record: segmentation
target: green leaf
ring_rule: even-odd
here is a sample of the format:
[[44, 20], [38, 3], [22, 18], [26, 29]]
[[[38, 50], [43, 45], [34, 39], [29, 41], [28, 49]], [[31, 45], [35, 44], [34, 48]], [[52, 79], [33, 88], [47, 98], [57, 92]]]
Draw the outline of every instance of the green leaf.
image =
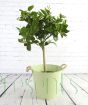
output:
[[30, 15], [34, 18], [38, 17], [37, 16], [37, 12], [33, 11], [33, 13], [32, 11]]
[[57, 41], [58, 39], [58, 35], [56, 38], [55, 36], [53, 37], [54, 41]]
[[59, 14], [60, 18], [65, 18], [65, 16], [61, 14], [60, 15]]
[[34, 5], [32, 5], [28, 7], [28, 11], [31, 11], [34, 7]]
[[24, 46], [27, 46], [27, 43], [24, 43]]
[[20, 31], [20, 28], [19, 27], [15, 27], [18, 28], [16, 29]]
[[45, 15], [46, 15], [46, 11], [42, 9], [41, 8], [41, 12]]
[[23, 43], [23, 39], [19, 39], [17, 40], [21, 43]]
[[32, 24], [31, 22], [30, 30], [29, 30], [31, 35], [34, 35], [37, 31], [38, 33], [39, 28], [38, 25], [38, 21], [37, 20], [33, 20]]
[[51, 41], [50, 39], [49, 41], [45, 42], [45, 46], [51, 44], [51, 43], [56, 45], [56, 43]]
[[27, 44], [27, 50], [30, 51], [31, 51], [31, 44]]
[[26, 38], [28, 31], [29, 30], [25, 27], [22, 27], [20, 30], [19, 36], [20, 35], [21, 35]]
[[21, 12], [21, 16], [17, 19], [20, 21], [26, 21], [27, 17], [28, 19], [29, 13], [26, 11], [20, 10]]
[[18, 42], [22, 43], [26, 43], [25, 42], [24, 38], [20, 38], [22, 39], [18, 39]]
[[55, 45], [57, 44], [54, 42], [49, 42], [51, 43]]
[[51, 14], [50, 9], [51, 8], [45, 8], [45, 11], [48, 13], [46, 14]]
[[48, 42], [45, 42], [45, 46], [49, 44]]
[[67, 36], [66, 33], [62, 32], [61, 35], [62, 39], [65, 35], [65, 38]]

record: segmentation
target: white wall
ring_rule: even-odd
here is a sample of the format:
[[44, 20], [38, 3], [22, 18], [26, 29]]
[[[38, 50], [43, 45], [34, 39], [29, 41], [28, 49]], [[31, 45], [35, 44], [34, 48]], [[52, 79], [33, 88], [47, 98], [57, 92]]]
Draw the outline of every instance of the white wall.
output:
[[36, 46], [33, 47], [32, 52], [28, 52], [24, 46], [19, 43], [18, 42], [18, 38], [19, 36], [16, 27], [21, 26], [22, 23], [16, 20], [19, 15], [19, 9], [26, 9], [27, 7], [28, 6], [33, 4], [35, 5], [35, 9], [39, 9], [47, 6], [50, 5], [53, 13], [55, 15], [59, 12], [60, 14], [60, 12], [67, 16], [69, 27], [70, 33], [69, 33], [67, 38], [62, 38], [64, 39], [59, 38], [58, 44], [56, 48], [54, 45], [51, 45], [46, 48], [47, 52], [46, 54], [47, 58], [47, 63], [59, 64], [66, 63], [68, 66], [65, 72], [88, 72], [88, 29], [88, 14], [87, 12], [88, 8], [88, 4], [87, 0], [43, 0], [0, 0], [0, 72], [25, 72], [25, 69], [27, 65], [35, 64], [37, 63], [41, 63], [42, 61], [41, 49]]

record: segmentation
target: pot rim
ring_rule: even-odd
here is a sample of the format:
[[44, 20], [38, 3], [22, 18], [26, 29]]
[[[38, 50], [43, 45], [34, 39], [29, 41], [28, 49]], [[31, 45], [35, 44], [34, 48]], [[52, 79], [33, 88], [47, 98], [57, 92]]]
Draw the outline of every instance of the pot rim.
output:
[[54, 73], [59, 72], [66, 68], [68, 66], [65, 64], [63, 64], [60, 66], [56, 64], [46, 64], [46, 66], [56, 66], [60, 69], [59, 70], [51, 71], [39, 71], [33, 70], [33, 66], [34, 67], [38, 66], [36, 67], [41, 66], [43, 66], [43, 64], [33, 64], [35, 65], [28, 66], [26, 69], [27, 73], [30, 69], [32, 72], [41, 73]]

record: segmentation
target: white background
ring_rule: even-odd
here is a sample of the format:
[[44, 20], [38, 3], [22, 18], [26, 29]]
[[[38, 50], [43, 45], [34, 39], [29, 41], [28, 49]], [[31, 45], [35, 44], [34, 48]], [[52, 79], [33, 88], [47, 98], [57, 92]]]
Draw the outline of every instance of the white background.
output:
[[59, 13], [60, 13], [64, 14], [67, 18], [69, 26], [69, 29], [70, 31], [67, 38], [63, 38], [62, 40], [59, 36], [59, 40], [57, 44], [57, 47], [53, 45], [46, 47], [46, 59], [47, 63], [58, 64], [60, 64], [59, 65], [64, 63], [68, 65], [64, 72], [69, 73], [76, 73], [80, 72], [84, 73], [88, 73], [88, 1], [86, 0], [0, 0], [0, 72], [25, 72], [25, 68], [29, 65], [42, 63], [42, 54], [41, 49], [37, 46], [33, 46], [31, 52], [28, 52], [24, 46], [18, 42], [19, 35], [18, 34], [18, 30], [15, 28], [22, 25], [24, 23], [17, 21], [17, 17], [19, 17], [19, 9], [24, 9], [26, 10], [29, 5], [35, 5], [35, 9], [38, 10], [45, 7], [50, 6], [53, 14], [56, 15]]

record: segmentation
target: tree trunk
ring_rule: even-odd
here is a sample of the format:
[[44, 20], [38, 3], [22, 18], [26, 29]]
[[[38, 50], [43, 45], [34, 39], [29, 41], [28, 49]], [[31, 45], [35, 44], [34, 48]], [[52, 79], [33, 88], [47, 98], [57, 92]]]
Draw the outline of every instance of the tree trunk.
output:
[[42, 49], [43, 55], [43, 63], [44, 73], [46, 71], [46, 67], [45, 58], [45, 47], [43, 45]]

